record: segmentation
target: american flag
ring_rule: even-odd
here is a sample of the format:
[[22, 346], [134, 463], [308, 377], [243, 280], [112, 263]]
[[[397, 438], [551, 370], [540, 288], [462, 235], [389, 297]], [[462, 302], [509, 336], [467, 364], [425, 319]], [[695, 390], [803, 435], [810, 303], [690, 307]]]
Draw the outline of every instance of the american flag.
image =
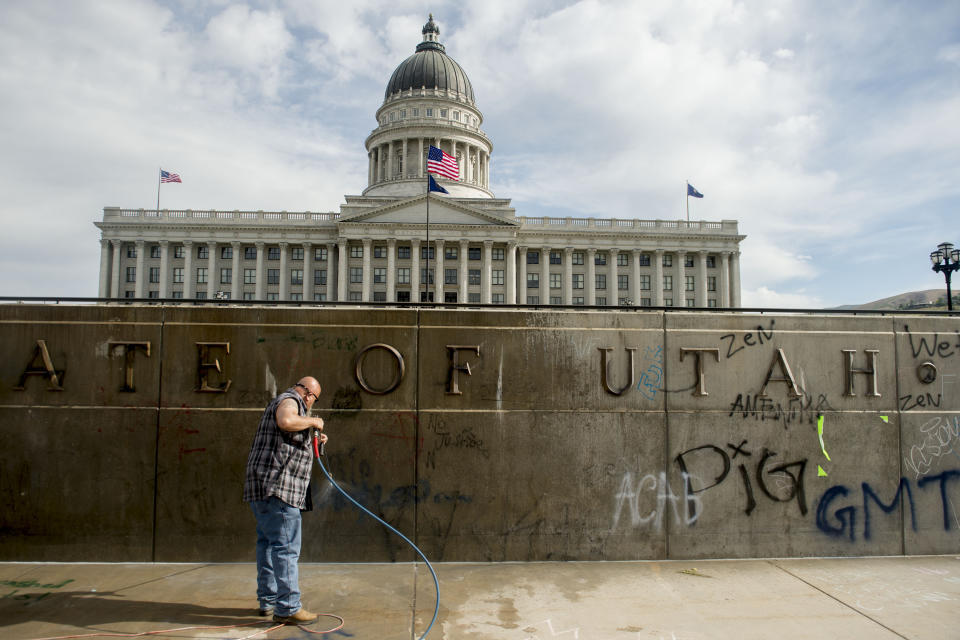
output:
[[431, 173], [435, 173], [450, 179], [455, 180], [459, 180], [459, 169], [456, 159], [442, 150], [431, 145], [429, 149], [427, 161], [427, 171]]
[[179, 174], [166, 171], [161, 169], [160, 172], [160, 183], [183, 183], [179, 175]]

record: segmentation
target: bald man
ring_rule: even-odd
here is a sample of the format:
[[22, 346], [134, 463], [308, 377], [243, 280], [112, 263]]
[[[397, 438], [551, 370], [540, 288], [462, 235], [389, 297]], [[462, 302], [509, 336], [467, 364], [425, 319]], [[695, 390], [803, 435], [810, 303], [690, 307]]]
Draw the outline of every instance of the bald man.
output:
[[[301, 510], [309, 510], [309, 486], [313, 461], [310, 433], [311, 427], [323, 431], [323, 419], [307, 415], [322, 390], [314, 377], [304, 377], [269, 403], [262, 416], [247, 461], [243, 500], [250, 503], [256, 519], [257, 594], [260, 616], [273, 615], [273, 621], [288, 624], [309, 624], [319, 618], [302, 607], [298, 582], [298, 562], [301, 546]], [[321, 442], [326, 442], [327, 436], [320, 433]]]

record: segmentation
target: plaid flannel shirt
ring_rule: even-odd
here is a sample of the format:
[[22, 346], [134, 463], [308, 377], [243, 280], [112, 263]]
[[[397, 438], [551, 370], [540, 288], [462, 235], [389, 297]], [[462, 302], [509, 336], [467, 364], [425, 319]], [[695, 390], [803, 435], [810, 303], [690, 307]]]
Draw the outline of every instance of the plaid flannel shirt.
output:
[[244, 502], [265, 500], [273, 496], [294, 507], [304, 510], [307, 500], [313, 461], [310, 443], [310, 429], [297, 432], [286, 432], [280, 429], [276, 422], [276, 410], [280, 403], [289, 397], [297, 402], [299, 416], [307, 416], [307, 409], [301, 397], [291, 387], [276, 397], [266, 408], [262, 416], [248, 457], [243, 495]]

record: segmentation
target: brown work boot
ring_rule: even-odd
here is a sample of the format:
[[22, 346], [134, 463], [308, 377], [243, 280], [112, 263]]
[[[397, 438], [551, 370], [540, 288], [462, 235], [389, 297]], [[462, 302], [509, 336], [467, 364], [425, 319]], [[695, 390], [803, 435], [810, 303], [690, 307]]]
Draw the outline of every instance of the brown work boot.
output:
[[310, 612], [303, 608], [302, 608], [290, 616], [283, 616], [273, 615], [273, 621], [279, 623], [293, 625], [299, 625], [310, 624], [317, 621], [318, 615]]

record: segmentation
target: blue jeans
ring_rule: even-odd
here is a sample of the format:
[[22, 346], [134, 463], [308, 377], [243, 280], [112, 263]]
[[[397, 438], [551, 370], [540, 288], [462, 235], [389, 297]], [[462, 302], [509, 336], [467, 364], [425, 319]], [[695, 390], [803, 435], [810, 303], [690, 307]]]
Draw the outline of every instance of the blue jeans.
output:
[[299, 509], [289, 505], [275, 497], [271, 497], [266, 500], [250, 502], [256, 519], [257, 543], [256, 547], [257, 569], [257, 595], [261, 609], [273, 607], [277, 616], [289, 616], [301, 609], [300, 592], [298, 584], [298, 563], [301, 547], [301, 513]]

